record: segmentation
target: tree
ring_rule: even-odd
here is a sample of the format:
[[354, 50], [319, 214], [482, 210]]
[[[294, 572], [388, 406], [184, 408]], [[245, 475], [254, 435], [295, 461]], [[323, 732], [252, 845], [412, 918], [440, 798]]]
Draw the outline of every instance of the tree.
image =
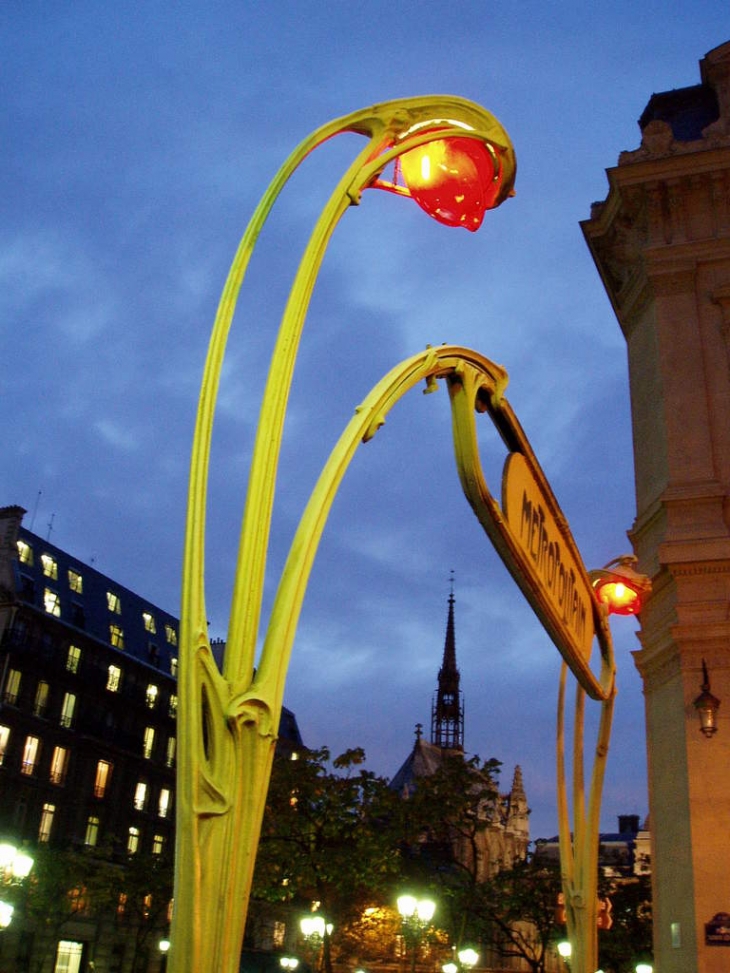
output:
[[[335, 926], [336, 936], [360, 918], [365, 909], [387, 900], [400, 872], [396, 826], [399, 799], [388, 788], [387, 781], [361, 768], [366, 756], [360, 748], [349, 750], [331, 761], [328, 748], [301, 752], [296, 760], [276, 760], [271, 778], [252, 890], [252, 901], [299, 903], [306, 909], [315, 901], [322, 915]], [[321, 965], [331, 973], [331, 938], [325, 933]]]
[[610, 929], [599, 931], [599, 963], [606, 973], [623, 973], [634, 970], [636, 962], [642, 959], [650, 959], [652, 955], [652, 931], [651, 880], [646, 873], [610, 883], [601, 883], [601, 894], [610, 896], [612, 924]]
[[534, 854], [513, 864], [511, 868], [500, 870], [477, 890], [477, 909], [482, 918], [481, 940], [489, 944], [501, 957], [520, 957], [534, 973], [544, 973], [548, 954], [553, 943], [564, 936], [564, 929], [556, 920], [558, 897], [561, 890], [560, 873], [558, 863]]
[[173, 864], [169, 858], [161, 854], [143, 854], [139, 852], [128, 856], [125, 865], [119, 872], [115, 889], [116, 900], [114, 906], [121, 920], [133, 934], [132, 972], [137, 973], [146, 969], [150, 937], [153, 933], [160, 934], [165, 930], [169, 922], [169, 914], [173, 891]]
[[26, 918], [30, 919], [43, 934], [41, 938], [46, 945], [37, 956], [36, 969], [40, 972], [51, 949], [55, 947], [58, 936], [66, 923], [76, 918], [103, 914], [114, 901], [114, 890], [118, 881], [118, 869], [92, 848], [81, 851], [56, 848], [41, 843], [34, 852], [34, 866], [24, 890], [22, 907]]
[[499, 816], [499, 795], [497, 781], [500, 764], [497, 760], [481, 761], [479, 757], [466, 758], [459, 753], [445, 756], [433, 774], [419, 778], [411, 794], [402, 804], [401, 815], [403, 834], [404, 869], [407, 879], [428, 890], [439, 902], [438, 925], [447, 931], [455, 948], [468, 941], [474, 941], [479, 927], [477, 888], [487, 876], [490, 864], [486, 832]]

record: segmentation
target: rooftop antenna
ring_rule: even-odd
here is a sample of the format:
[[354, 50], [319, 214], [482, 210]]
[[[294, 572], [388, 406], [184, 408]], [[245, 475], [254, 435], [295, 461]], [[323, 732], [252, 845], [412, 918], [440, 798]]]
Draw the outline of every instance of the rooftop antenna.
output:
[[34, 524], [42, 491], [38, 489], [38, 491], [29, 528], [32, 533]]
[[50, 539], [53, 527], [53, 522], [56, 514], [52, 512], [50, 520], [47, 525], [48, 529], [47, 539], [46, 537], [47, 542], [50, 542]]

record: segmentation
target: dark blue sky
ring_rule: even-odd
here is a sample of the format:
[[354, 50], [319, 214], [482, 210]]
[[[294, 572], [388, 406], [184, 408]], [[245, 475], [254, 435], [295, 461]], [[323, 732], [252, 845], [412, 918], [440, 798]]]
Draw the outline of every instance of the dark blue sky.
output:
[[[639, 144], [638, 118], [652, 93], [698, 83], [698, 59], [729, 37], [727, 10], [721, 2], [536, 3], [226, 2], [44, 4], [11, 0], [0, 7], [0, 57], [2, 218], [0, 222], [0, 415], [5, 433], [0, 503], [25, 505], [29, 527], [96, 567], [170, 611], [177, 613], [188, 460], [201, 371], [219, 293], [245, 223], [275, 170], [304, 135], [330, 119], [381, 100], [444, 92], [478, 101], [497, 116], [511, 134], [518, 158], [517, 195], [488, 217], [478, 235], [443, 228], [397, 197], [368, 191], [335, 232], [316, 288], [291, 395], [270, 559], [270, 592], [310, 488], [353, 408], [388, 369], [428, 343], [463, 343], [505, 366], [511, 377], [507, 393], [564, 509], [589, 568], [624, 552], [635, 511], [625, 345], [577, 225], [608, 192], [604, 169]], [[504, 760], [504, 784], [521, 763], [533, 814], [532, 837], [555, 834], [554, 729], [559, 657], [486, 540], [461, 493], [453, 464], [447, 394], [424, 397], [416, 391], [398, 406], [374, 441], [361, 449], [340, 491], [313, 571], [285, 694], [309, 745], [365, 746], [373, 770], [392, 777], [411, 747], [415, 722], [427, 724], [444, 640], [450, 570], [455, 572], [457, 653], [466, 705], [467, 749]], [[212, 636], [224, 636], [253, 429], [271, 346], [293, 271], [318, 211], [359, 143], [354, 135], [323, 146], [289, 185], [261, 239], [232, 331], [216, 425], [210, 498], [207, 597]], [[613, 828], [618, 813], [647, 813], [641, 687], [629, 653], [638, 646], [632, 621], [613, 623], [619, 670], [619, 698], [604, 801], [603, 828]], [[485, 428], [485, 465], [497, 496], [503, 455]]]

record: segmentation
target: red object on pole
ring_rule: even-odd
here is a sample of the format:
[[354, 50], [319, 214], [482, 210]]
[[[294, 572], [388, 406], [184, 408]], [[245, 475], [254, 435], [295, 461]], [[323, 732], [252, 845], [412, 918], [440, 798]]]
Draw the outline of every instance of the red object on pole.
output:
[[486, 210], [494, 207], [502, 184], [502, 168], [496, 151], [478, 139], [458, 136], [452, 136], [423, 144], [403, 154], [399, 159], [403, 179], [412, 197], [425, 212], [440, 223], [451, 226], [461, 226], [473, 232], [480, 227]]

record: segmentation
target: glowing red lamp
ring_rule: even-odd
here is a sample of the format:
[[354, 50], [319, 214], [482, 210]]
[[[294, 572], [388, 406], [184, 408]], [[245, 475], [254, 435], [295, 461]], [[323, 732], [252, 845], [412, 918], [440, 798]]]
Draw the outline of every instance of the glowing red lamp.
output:
[[481, 226], [485, 211], [494, 207], [502, 184], [502, 168], [495, 150], [476, 138], [453, 136], [423, 144], [403, 154], [399, 159], [402, 176], [410, 195], [427, 214], [443, 224], [450, 226], [461, 226], [473, 232]]
[[624, 555], [608, 563], [604, 568], [589, 572], [589, 577], [598, 601], [605, 606], [608, 614], [635, 615], [640, 612], [645, 598], [651, 591], [651, 582], [647, 577], [636, 572], [633, 566], [637, 560], [633, 555]]

